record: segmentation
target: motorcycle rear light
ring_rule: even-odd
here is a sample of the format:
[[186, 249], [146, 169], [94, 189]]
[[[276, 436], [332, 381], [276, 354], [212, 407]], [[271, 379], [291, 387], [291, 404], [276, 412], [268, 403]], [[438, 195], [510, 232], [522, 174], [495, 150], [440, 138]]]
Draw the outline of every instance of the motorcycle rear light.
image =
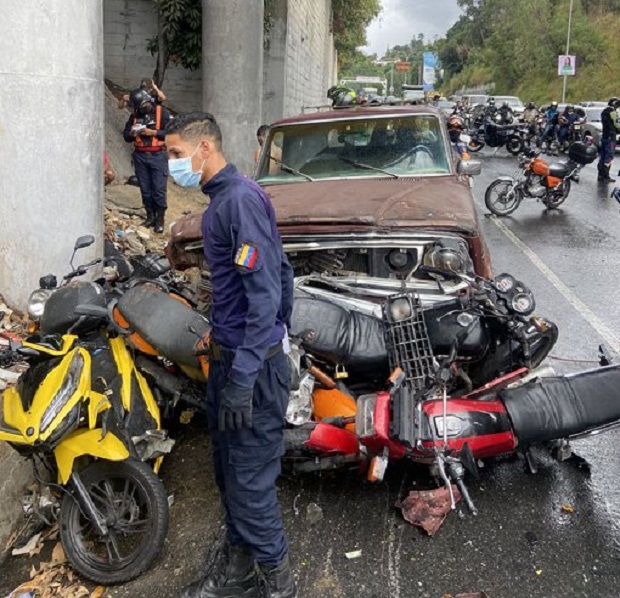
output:
[[377, 398], [377, 394], [373, 394], [369, 395], [363, 395], [359, 397], [357, 401], [356, 422], [356, 434], [360, 439], [362, 438], [374, 436], [375, 432], [374, 423], [374, 415]]

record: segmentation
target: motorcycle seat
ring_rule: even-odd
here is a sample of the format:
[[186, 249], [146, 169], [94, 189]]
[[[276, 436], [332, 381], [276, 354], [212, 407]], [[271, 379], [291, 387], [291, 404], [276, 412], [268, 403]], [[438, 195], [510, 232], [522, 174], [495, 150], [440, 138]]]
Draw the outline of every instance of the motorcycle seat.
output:
[[192, 327], [200, 337], [207, 338], [211, 328], [209, 322], [190, 307], [161, 290], [144, 284], [132, 287], [119, 299], [117, 307], [132, 329], [163, 356], [176, 364], [192, 367], [199, 367], [195, 353], [198, 337], [188, 329]]
[[355, 311], [348, 311], [344, 308], [322, 299], [296, 296], [293, 307], [291, 331], [296, 336], [310, 329], [314, 333], [311, 340], [304, 343], [305, 348], [311, 353], [335, 363], [344, 365], [348, 368], [362, 372], [388, 371], [388, 361], [384, 338], [383, 325], [381, 320]]
[[573, 168], [569, 163], [561, 162], [562, 163], [557, 163], [549, 165], [549, 176], [559, 178], [564, 178], [568, 176], [572, 172]]

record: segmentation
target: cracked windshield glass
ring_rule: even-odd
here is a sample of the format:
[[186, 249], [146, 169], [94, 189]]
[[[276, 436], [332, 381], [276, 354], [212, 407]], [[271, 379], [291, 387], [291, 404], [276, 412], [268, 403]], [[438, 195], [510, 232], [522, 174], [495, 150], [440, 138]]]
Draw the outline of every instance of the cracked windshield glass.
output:
[[409, 115], [400, 117], [350, 119], [334, 122], [304, 124], [283, 127], [272, 132], [259, 170], [258, 181], [262, 183], [295, 182], [303, 180], [313, 181], [319, 179], [418, 176], [450, 174], [450, 164], [438, 117], [434, 115]]

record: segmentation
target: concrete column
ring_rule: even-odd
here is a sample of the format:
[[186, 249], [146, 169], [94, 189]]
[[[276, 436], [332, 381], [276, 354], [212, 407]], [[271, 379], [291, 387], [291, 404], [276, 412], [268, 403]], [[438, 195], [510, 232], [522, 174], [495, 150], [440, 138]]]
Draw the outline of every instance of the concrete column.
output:
[[263, 90], [263, 30], [264, 0], [203, 0], [203, 44], [202, 48], [203, 70], [203, 110], [213, 113], [222, 129], [224, 141], [224, 151], [228, 159], [236, 164], [242, 172], [250, 175], [253, 169], [253, 153], [257, 145], [255, 131], [261, 123]]
[[286, 94], [286, 57], [288, 28], [287, 24], [288, 14], [288, 0], [274, 0], [271, 4], [271, 25], [266, 49], [264, 56], [263, 123], [270, 124], [277, 119], [284, 118], [284, 101]]
[[103, 40], [102, 0], [54, 0], [17, 2], [13, 0], [0, 0], [0, 116], [0, 291], [11, 304], [23, 308], [31, 291], [37, 287], [39, 277], [45, 273], [66, 274], [75, 238], [84, 234], [95, 234], [98, 243], [79, 255], [83, 263], [101, 254], [103, 218]]

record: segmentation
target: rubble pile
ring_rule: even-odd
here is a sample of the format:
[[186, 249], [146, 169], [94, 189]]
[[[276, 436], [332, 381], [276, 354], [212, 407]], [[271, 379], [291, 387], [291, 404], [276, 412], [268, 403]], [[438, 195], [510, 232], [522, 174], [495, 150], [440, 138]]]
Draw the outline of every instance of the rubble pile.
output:
[[17, 336], [24, 334], [26, 332], [30, 322], [29, 315], [18, 310], [10, 309], [4, 300], [1, 294], [0, 296], [0, 331]]

